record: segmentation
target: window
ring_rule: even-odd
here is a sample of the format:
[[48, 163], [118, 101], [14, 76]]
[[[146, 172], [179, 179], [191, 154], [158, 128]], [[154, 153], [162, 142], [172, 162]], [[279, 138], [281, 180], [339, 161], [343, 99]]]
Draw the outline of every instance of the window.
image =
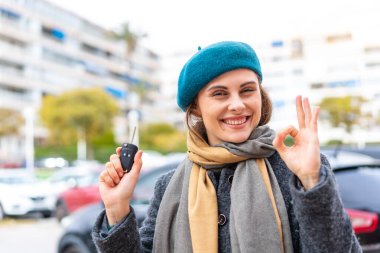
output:
[[279, 47], [283, 47], [284, 45], [283, 41], [279, 40], [275, 40], [277, 41], [272, 41], [272, 47], [276, 47], [274, 48]]
[[1, 7], [0, 8], [0, 14], [3, 18], [4, 17], [9, 20], [16, 21], [20, 19], [22, 17], [19, 14], [11, 10]]
[[371, 68], [376, 67], [380, 67], [380, 62], [368, 62], [367, 64], [366, 62], [366, 67]]
[[80, 64], [80, 62], [79, 61], [75, 59], [60, 53], [54, 51], [46, 48], [43, 48], [42, 53], [43, 58], [51, 61], [69, 66], [72, 66]]
[[313, 83], [310, 85], [311, 89], [320, 89], [325, 87], [324, 83]]
[[347, 41], [351, 41], [352, 39], [352, 35], [349, 33], [345, 33], [347, 34], [339, 34], [331, 35], [327, 37], [326, 38], [326, 42], [329, 43], [334, 43]]
[[57, 41], [62, 42], [64, 41], [66, 36], [64, 32], [58, 28], [51, 28], [43, 26], [42, 29], [42, 34], [46, 37], [53, 39]]
[[303, 43], [301, 39], [293, 39], [291, 42], [291, 58], [302, 58], [303, 56]]
[[364, 48], [364, 52], [367, 53], [380, 53], [380, 45], [376, 46], [368, 46]]

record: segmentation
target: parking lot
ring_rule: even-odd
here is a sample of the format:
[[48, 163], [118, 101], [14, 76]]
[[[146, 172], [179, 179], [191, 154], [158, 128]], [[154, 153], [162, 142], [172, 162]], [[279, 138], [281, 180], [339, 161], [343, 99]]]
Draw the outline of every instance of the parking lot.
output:
[[0, 251], [3, 253], [19, 253], [28, 252], [51, 253], [57, 252], [57, 246], [58, 240], [63, 230], [62, 226], [53, 218], [44, 219], [29, 217], [31, 218], [13, 219], [6, 219], [0, 222]]

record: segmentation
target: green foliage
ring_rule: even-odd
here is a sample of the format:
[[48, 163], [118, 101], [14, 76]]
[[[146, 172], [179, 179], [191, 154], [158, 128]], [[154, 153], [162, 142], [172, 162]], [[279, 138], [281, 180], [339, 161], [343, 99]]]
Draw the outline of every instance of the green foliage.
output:
[[0, 108], [0, 136], [10, 135], [18, 133], [20, 126], [23, 126], [25, 122], [23, 117], [20, 112], [19, 112], [15, 110], [4, 108]]
[[177, 129], [170, 125], [165, 123], [155, 123], [157, 124], [152, 124], [141, 127], [140, 134], [140, 148], [144, 150], [155, 150], [164, 154], [172, 152], [184, 152], [187, 150], [186, 141], [186, 133], [178, 131]]
[[329, 146], [336, 146], [341, 145], [343, 144], [342, 140], [341, 140], [334, 139], [330, 140], [324, 145]]
[[320, 104], [321, 112], [327, 114], [330, 122], [333, 127], [344, 126], [347, 132], [351, 132], [353, 125], [359, 123], [361, 117], [363, 116], [360, 109], [363, 103], [367, 102], [363, 97], [355, 96], [346, 96], [344, 97], [330, 97], [324, 98]]
[[93, 146], [95, 147], [99, 147], [109, 145], [116, 145], [115, 141], [114, 134], [112, 131], [108, 131], [104, 133], [105, 134], [95, 136], [92, 141]]
[[[93, 139], [92, 144], [93, 159], [101, 162], [105, 162], [109, 160], [109, 156], [114, 153], [117, 146], [114, 140], [114, 134], [111, 132], [107, 132], [97, 136]], [[77, 159], [76, 152], [77, 154], [77, 148], [76, 144], [66, 145], [54, 145], [53, 144], [42, 146], [40, 145], [36, 147], [36, 159], [39, 159], [47, 157], [62, 157], [71, 162]]]
[[83, 133], [81, 137], [85, 140], [89, 148], [94, 142], [99, 141], [99, 136], [112, 132], [113, 126], [113, 119], [118, 111], [118, 107], [114, 99], [100, 89], [96, 88], [90, 88], [86, 89], [77, 89], [66, 92], [58, 96], [48, 96], [44, 98], [40, 111], [40, 117], [42, 122], [49, 130], [49, 145], [62, 145], [66, 146], [75, 144], [79, 138], [78, 134]]
[[70, 144], [72, 145], [55, 145], [37, 146], [35, 149], [35, 158], [36, 160], [49, 157], [62, 157], [69, 161], [72, 161], [77, 159], [76, 154], [77, 150], [75, 144]]
[[295, 142], [294, 141], [293, 137], [292, 137], [289, 135], [287, 135], [285, 139], [284, 144], [289, 147], [293, 146]]
[[[36, 160], [48, 157], [62, 157], [70, 162], [71, 162], [77, 159], [77, 145], [47, 145], [45, 146], [37, 146], [35, 150], [35, 156]], [[104, 163], [108, 161], [111, 154], [115, 153], [116, 151], [117, 144], [106, 144], [104, 145], [100, 145], [98, 146], [94, 145], [93, 155], [93, 159], [98, 161]]]

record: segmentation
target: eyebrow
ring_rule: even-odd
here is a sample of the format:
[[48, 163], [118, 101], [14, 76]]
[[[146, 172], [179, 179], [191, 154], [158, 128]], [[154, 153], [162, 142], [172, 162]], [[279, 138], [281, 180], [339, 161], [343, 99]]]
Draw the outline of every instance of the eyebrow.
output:
[[[212, 86], [207, 89], [207, 91], [208, 91], [216, 89], [227, 89], [227, 87], [222, 85], [214, 85], [216, 86]], [[248, 81], [243, 83], [243, 84], [240, 85], [240, 88], [242, 88], [247, 85], [252, 84], [257, 85], [257, 82], [252, 80], [253, 81]]]

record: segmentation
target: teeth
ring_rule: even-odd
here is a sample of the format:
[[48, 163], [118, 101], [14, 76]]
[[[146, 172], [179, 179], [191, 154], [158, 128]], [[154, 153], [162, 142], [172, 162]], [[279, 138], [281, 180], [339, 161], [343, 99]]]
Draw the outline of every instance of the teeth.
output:
[[237, 120], [224, 120], [225, 123], [231, 125], [239, 125], [245, 123], [247, 119], [247, 117]]

